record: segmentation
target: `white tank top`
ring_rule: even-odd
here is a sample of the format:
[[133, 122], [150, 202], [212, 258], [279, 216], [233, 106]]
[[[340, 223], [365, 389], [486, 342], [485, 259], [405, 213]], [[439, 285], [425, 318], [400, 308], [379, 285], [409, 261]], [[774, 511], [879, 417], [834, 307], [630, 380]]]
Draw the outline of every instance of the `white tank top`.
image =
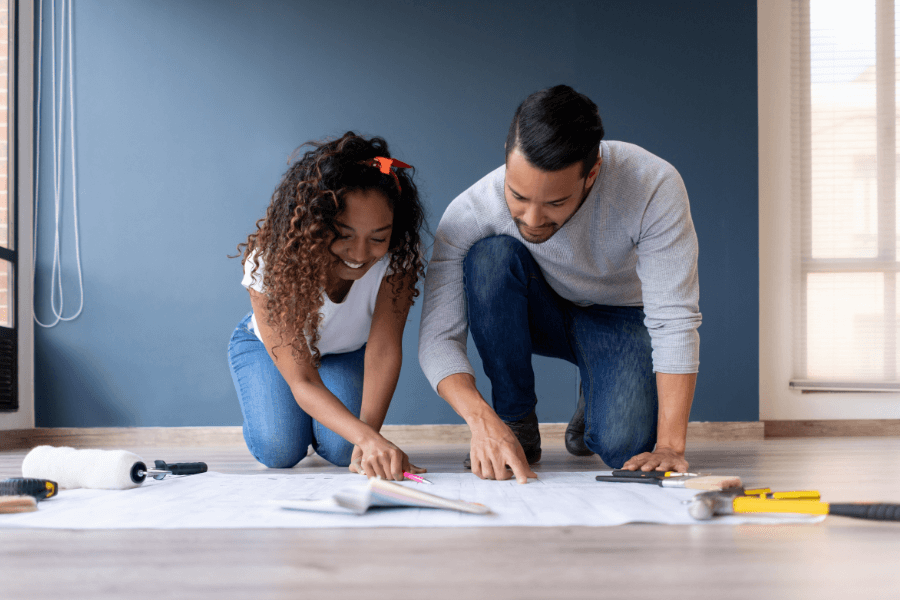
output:
[[[389, 265], [391, 255], [387, 254], [369, 269], [361, 279], [354, 281], [342, 303], [333, 303], [323, 291], [323, 304], [319, 311], [322, 316], [320, 324], [318, 348], [321, 355], [345, 353], [357, 350], [367, 342], [370, 330], [378, 292]], [[255, 251], [249, 256], [244, 265], [244, 276], [241, 283], [246, 288], [265, 294], [264, 278], [264, 262], [259, 258], [259, 267], [255, 273], [251, 273], [257, 260]], [[255, 314], [251, 318], [252, 328], [257, 337], [261, 340]]]

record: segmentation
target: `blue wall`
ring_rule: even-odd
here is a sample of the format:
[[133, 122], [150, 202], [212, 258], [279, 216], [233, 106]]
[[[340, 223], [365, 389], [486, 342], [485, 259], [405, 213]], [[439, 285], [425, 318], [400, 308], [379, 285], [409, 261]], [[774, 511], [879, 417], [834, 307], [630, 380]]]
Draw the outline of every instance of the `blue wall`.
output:
[[[227, 259], [261, 217], [291, 151], [305, 140], [352, 131], [386, 136], [395, 155], [414, 164], [433, 230], [448, 202], [502, 161], [504, 137], [515, 106], [532, 90], [567, 82], [599, 104], [609, 139], [635, 142], [671, 162], [684, 177], [700, 242], [701, 311], [701, 367], [692, 420], [756, 420], [758, 416], [758, 317], [756, 0], [695, 2], [645, 1], [547, 3], [543, 2], [224, 2], [220, 0], [135, 0], [75, 4], [75, 85], [81, 248], [84, 269], [85, 311], [78, 319], [49, 330], [36, 328], [36, 420], [43, 427], [221, 425], [242, 423], [224, 352], [233, 327], [249, 309], [238, 260]], [[405, 337], [405, 363], [387, 423], [457, 423], [462, 421], [430, 388], [416, 363], [419, 308], [414, 307]], [[537, 359], [541, 421], [567, 421], [574, 404], [576, 368], [560, 361]], [[43, 110], [41, 233], [37, 274], [38, 313], [48, 319], [52, 221], [50, 183], [49, 101]], [[64, 208], [63, 270], [67, 315], [78, 302], [70, 207]], [[45, 1], [44, 100], [49, 100], [49, 6]], [[482, 373], [478, 383], [487, 395], [490, 389]]]

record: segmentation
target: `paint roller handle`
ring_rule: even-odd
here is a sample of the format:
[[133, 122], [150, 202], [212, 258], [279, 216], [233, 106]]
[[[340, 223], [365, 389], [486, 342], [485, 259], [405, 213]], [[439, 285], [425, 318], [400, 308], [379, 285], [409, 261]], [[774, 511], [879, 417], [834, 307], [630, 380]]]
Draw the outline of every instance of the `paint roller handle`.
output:
[[848, 503], [840, 504], [830, 503], [828, 514], [858, 518], [876, 520], [885, 520], [900, 521], [900, 504], [882, 503]]
[[160, 460], [155, 460], [155, 468], [159, 470], [169, 471], [173, 475], [191, 475], [207, 472], [207, 464], [202, 462], [184, 463], [178, 463], [168, 464], [164, 461]]

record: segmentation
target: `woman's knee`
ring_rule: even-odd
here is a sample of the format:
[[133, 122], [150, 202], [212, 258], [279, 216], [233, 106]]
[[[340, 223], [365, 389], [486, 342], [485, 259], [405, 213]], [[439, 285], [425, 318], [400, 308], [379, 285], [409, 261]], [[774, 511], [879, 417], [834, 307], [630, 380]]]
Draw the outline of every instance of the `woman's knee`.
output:
[[344, 467], [348, 467], [351, 461], [353, 449], [353, 444], [335, 435], [319, 440], [315, 448], [318, 455], [335, 466]]
[[247, 435], [245, 430], [245, 440], [250, 451], [257, 461], [269, 468], [292, 468], [297, 464], [307, 455], [309, 440], [296, 439], [290, 440], [279, 440], [269, 436], [264, 439], [256, 439], [261, 436]]

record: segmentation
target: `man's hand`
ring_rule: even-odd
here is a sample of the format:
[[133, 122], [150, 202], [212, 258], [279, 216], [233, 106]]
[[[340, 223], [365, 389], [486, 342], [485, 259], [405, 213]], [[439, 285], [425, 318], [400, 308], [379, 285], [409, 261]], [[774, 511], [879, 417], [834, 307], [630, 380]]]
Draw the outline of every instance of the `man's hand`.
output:
[[678, 452], [672, 449], [658, 447], [652, 452], [646, 452], [633, 457], [624, 464], [622, 468], [625, 470], [634, 470], [649, 471], [653, 470], [662, 471], [666, 471], [687, 472], [689, 464], [686, 460], [683, 452]]
[[470, 456], [472, 472], [480, 478], [505, 480], [512, 476], [507, 468], [511, 469], [520, 485], [526, 483], [529, 477], [537, 478], [536, 474], [529, 467], [523, 451], [517, 439], [510, 429], [487, 404], [476, 388], [474, 376], [465, 373], [457, 373], [446, 377], [438, 384], [437, 391], [468, 424], [472, 434]]
[[517, 439], [508, 426], [496, 417], [471, 428], [472, 434], [470, 453], [471, 467], [472, 472], [480, 478], [485, 479], [507, 480], [514, 475], [520, 484], [526, 484], [528, 478], [538, 478], [529, 466], [523, 450]]

